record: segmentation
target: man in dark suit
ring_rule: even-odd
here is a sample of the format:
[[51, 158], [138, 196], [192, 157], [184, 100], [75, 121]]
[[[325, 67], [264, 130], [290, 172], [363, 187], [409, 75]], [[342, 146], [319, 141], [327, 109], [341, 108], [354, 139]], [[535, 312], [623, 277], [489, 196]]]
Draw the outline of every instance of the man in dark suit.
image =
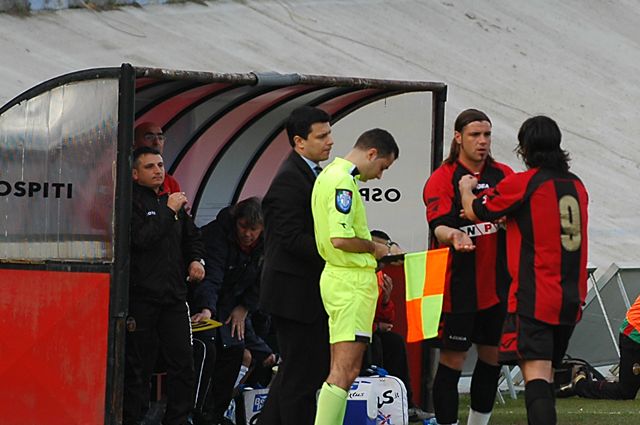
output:
[[316, 394], [328, 374], [330, 357], [329, 350], [328, 319], [321, 300], [319, 282], [324, 263], [317, 251], [311, 207], [311, 193], [316, 176], [320, 171], [319, 162], [328, 159], [333, 142], [331, 135], [330, 115], [319, 108], [305, 106], [295, 109], [291, 114], [286, 125], [289, 141], [293, 149], [280, 168], [263, 200], [263, 209], [265, 225], [265, 255], [261, 285], [260, 308], [273, 316], [282, 361], [259, 420], [259, 425], [313, 425], [315, 416]]

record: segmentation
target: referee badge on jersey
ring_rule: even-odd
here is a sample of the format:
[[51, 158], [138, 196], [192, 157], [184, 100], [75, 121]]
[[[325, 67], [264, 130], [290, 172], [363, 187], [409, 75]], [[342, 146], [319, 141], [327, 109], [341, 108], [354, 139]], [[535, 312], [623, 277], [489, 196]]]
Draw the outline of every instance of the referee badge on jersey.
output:
[[345, 214], [349, 213], [351, 208], [352, 202], [352, 191], [345, 189], [336, 189], [335, 201], [336, 209], [340, 212]]

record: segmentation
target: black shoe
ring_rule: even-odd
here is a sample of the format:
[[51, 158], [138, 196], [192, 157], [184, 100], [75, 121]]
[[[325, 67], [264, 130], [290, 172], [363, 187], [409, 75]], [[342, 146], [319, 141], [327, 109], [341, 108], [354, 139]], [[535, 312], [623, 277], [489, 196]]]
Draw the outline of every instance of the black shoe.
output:
[[581, 369], [576, 372], [576, 373], [571, 383], [571, 388], [575, 391], [576, 384], [582, 380], [587, 379], [588, 377], [587, 371], [585, 369]]
[[211, 416], [211, 415], [205, 412], [197, 412], [193, 414], [193, 424], [196, 425], [218, 425]]

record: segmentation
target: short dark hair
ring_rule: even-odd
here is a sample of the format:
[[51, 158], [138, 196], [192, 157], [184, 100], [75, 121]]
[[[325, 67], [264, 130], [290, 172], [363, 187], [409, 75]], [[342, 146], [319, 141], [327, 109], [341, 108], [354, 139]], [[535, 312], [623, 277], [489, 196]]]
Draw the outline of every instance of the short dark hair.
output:
[[378, 128], [369, 130], [360, 135], [355, 144], [354, 147], [359, 149], [366, 150], [373, 148], [377, 149], [378, 153], [378, 157], [387, 157], [393, 154], [394, 159], [398, 159], [399, 153], [398, 145], [392, 135], [386, 130]]
[[390, 236], [385, 232], [381, 230], [371, 230], [370, 233], [371, 237], [373, 238], [373, 237], [386, 240], [391, 240]]
[[250, 197], [239, 202], [233, 206], [231, 212], [234, 222], [236, 222], [240, 219], [245, 219], [248, 225], [252, 227], [258, 225], [263, 225], [264, 221], [261, 206], [261, 200], [257, 197]]
[[[488, 121], [491, 125], [491, 121], [485, 113], [477, 109], [470, 108], [461, 112], [457, 117], [454, 123], [454, 131], [456, 132], [463, 133], [464, 127], [473, 122], [480, 121]], [[451, 143], [449, 154], [447, 158], [443, 160], [443, 164], [452, 164], [458, 159], [460, 151], [460, 145], [455, 140], [455, 134]], [[493, 160], [489, 153], [486, 160], [489, 162]]]
[[306, 140], [311, 131], [311, 128], [314, 123], [323, 123], [331, 121], [331, 115], [320, 108], [309, 106], [302, 106], [293, 110], [289, 116], [286, 123], [286, 129], [290, 145], [293, 147], [295, 146], [294, 137], [299, 136]]
[[570, 159], [569, 154], [560, 147], [562, 136], [561, 132], [556, 122], [547, 116], [539, 115], [530, 118], [524, 121], [519, 130], [518, 135], [518, 139], [519, 143], [516, 149], [516, 153], [520, 156], [529, 169], [539, 167], [565, 172], [569, 171], [569, 163]]
[[143, 147], [136, 148], [133, 152], [132, 163], [133, 168], [136, 168], [138, 165], [138, 161], [141, 156], [147, 154], [161, 155], [158, 150], [155, 149], [147, 146], [143, 146]]

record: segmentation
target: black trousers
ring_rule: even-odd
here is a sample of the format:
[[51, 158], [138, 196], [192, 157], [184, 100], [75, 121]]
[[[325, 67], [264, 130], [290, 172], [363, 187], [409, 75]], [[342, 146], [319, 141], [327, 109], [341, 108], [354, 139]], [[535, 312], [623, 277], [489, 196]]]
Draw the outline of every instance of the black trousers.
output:
[[267, 387], [272, 379], [272, 366], [263, 366], [263, 363], [270, 354], [262, 351], [251, 351], [252, 357], [252, 363], [249, 371], [249, 375], [245, 382], [246, 386], [255, 388], [256, 386]]
[[371, 347], [372, 353], [372, 363], [383, 367], [390, 375], [398, 377], [404, 384], [406, 388], [409, 406], [413, 407], [413, 395], [410, 380], [410, 373], [408, 364], [406, 344], [404, 338], [400, 335], [391, 331], [384, 332], [377, 330], [373, 335]]
[[324, 315], [311, 324], [306, 324], [295, 321], [273, 316], [282, 362], [271, 386], [268, 397], [259, 419], [259, 425], [313, 425], [315, 419], [316, 405], [316, 394], [329, 374], [330, 356], [328, 324], [328, 319]]
[[224, 347], [220, 338], [214, 337], [215, 331], [210, 334], [205, 332], [194, 337], [194, 354], [196, 366], [197, 390], [196, 410], [194, 414], [194, 421], [197, 425], [203, 423], [218, 423], [222, 421], [224, 414], [230, 403], [233, 396], [234, 384], [238, 375], [242, 361], [244, 349], [243, 345]]
[[210, 389], [213, 373], [215, 369], [216, 355], [215, 339], [211, 334], [215, 334], [215, 330], [211, 331], [194, 332], [193, 341], [193, 348], [195, 372], [195, 413], [202, 413], [206, 396]]
[[163, 421], [163, 425], [183, 425], [187, 424], [189, 414], [193, 405], [194, 373], [189, 312], [185, 301], [176, 301], [165, 303], [157, 303], [132, 299], [130, 303], [126, 337], [123, 424], [128, 425], [138, 424], [143, 418], [149, 406], [151, 376], [160, 351], [167, 367], [167, 407]]
[[619, 336], [620, 357], [619, 372], [619, 382], [609, 382], [604, 380], [594, 381], [587, 379], [580, 380], [576, 385], [574, 389], [575, 393], [581, 397], [596, 399], [635, 399], [637, 393], [640, 388], [640, 344], [632, 340], [622, 333]]

